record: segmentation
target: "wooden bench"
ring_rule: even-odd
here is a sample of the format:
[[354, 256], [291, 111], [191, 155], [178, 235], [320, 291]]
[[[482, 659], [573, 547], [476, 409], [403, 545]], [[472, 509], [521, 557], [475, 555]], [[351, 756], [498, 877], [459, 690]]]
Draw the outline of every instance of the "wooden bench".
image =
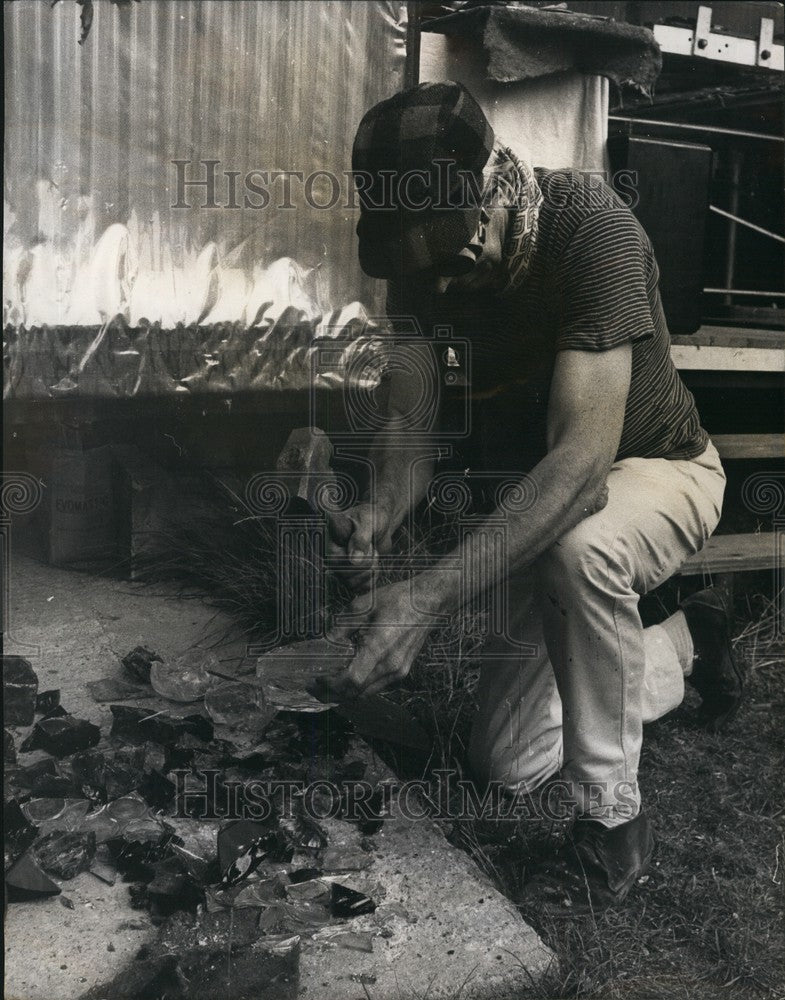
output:
[[[678, 369], [694, 373], [720, 373], [726, 380], [735, 374], [765, 376], [779, 379], [785, 370], [785, 336], [781, 330], [762, 330], [715, 326], [704, 326], [693, 335], [673, 337], [671, 354]], [[713, 536], [700, 552], [686, 561], [677, 575], [712, 577], [728, 591], [732, 591], [732, 574], [745, 571], [766, 570], [775, 571], [785, 565], [785, 552], [777, 550], [782, 544], [773, 532]], [[710, 436], [722, 459], [727, 461], [776, 460], [782, 462], [785, 458], [785, 434], [717, 434]]]
[[712, 536], [702, 550], [687, 560], [675, 576], [680, 577], [704, 577], [704, 585], [714, 585], [722, 591], [729, 606], [733, 606], [735, 581], [737, 572], [770, 571], [772, 575], [771, 593], [779, 603], [783, 587], [782, 569], [785, 564], [785, 534], [770, 532], [756, 533]]
[[716, 575], [746, 571], [775, 569], [778, 565], [777, 536], [772, 531], [759, 533], [719, 535], [711, 537], [701, 551], [687, 560], [680, 569], [679, 575]]
[[[776, 570], [785, 565], [785, 552], [778, 550], [783, 545], [774, 532], [757, 533], [720, 535], [711, 537], [701, 551], [687, 560], [681, 568], [678, 575], [715, 577], [728, 594], [732, 593], [732, 574], [745, 571]], [[724, 435], [712, 435], [712, 440], [723, 460], [734, 460], [785, 459], [785, 434], [728, 434]]]

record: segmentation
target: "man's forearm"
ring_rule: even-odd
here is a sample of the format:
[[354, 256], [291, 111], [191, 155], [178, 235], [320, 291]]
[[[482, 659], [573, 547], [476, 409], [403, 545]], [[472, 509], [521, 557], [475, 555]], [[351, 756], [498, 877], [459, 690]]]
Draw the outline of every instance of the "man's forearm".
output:
[[421, 447], [396, 445], [394, 441], [380, 440], [373, 447], [369, 456], [374, 468], [375, 484], [370, 490], [368, 498], [376, 506], [381, 516], [387, 517], [390, 531], [394, 531], [401, 524], [408, 513], [424, 497], [433, 475], [434, 462], [431, 450]]
[[[428, 592], [440, 611], [453, 612], [465, 602], [512, 573], [519, 571], [532, 562], [564, 534], [593, 511], [596, 499], [604, 485], [608, 469], [578, 458], [565, 449], [559, 449], [548, 454], [527, 477], [526, 490], [535, 489], [535, 500], [530, 510], [519, 513], [511, 513], [499, 508], [476, 530], [466, 536], [457, 550], [451, 553], [449, 559], [454, 566], [456, 561], [465, 569], [459, 574], [449, 569], [441, 561], [420, 576], [419, 581], [423, 593]], [[501, 560], [497, 558], [487, 559], [487, 538], [497, 531], [500, 517], [504, 518], [507, 528], [505, 551]], [[466, 567], [480, 567], [484, 559], [487, 563], [487, 572], [474, 572], [465, 580]]]
[[[390, 532], [394, 531], [402, 522], [409, 512], [425, 495], [434, 470], [434, 447], [428, 443], [430, 428], [428, 412], [421, 413], [421, 383], [404, 370], [393, 372], [386, 410], [386, 424], [376, 438], [369, 457], [373, 465], [375, 482], [370, 483], [368, 499], [376, 506], [379, 516], [387, 519]], [[434, 360], [429, 351], [410, 346], [411, 358], [409, 368], [413, 371], [428, 371]]]

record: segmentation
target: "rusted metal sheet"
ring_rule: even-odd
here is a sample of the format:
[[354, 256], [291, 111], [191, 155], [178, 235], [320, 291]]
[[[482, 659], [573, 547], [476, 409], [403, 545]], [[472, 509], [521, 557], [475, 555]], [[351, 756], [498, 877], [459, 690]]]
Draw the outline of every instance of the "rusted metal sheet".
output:
[[368, 390], [378, 384], [388, 344], [387, 331], [368, 318], [363, 307], [357, 301], [344, 308], [319, 316], [288, 307], [275, 319], [269, 317], [252, 327], [240, 322], [215, 323], [208, 326], [182, 325], [172, 330], [144, 322], [132, 328], [119, 315], [100, 326], [6, 328], [4, 339], [4, 399], [117, 399], [216, 393], [225, 396], [258, 391], [304, 391], [310, 388]]

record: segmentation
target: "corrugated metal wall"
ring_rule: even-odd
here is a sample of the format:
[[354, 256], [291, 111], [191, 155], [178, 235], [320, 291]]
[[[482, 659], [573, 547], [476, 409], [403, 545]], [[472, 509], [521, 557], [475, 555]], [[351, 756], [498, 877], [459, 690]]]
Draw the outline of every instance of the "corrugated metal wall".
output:
[[[21, 0], [5, 6], [6, 151], [5, 314], [6, 323], [92, 324], [119, 310], [132, 323], [143, 317], [164, 323], [244, 319], [245, 303], [261, 270], [284, 255], [317, 272], [301, 279], [333, 306], [360, 297], [372, 306], [379, 290], [358, 271], [354, 230], [357, 212], [344, 206], [352, 188], [347, 176], [353, 132], [365, 109], [402, 87], [405, 58], [406, 3], [285, 0], [145, 0], [125, 6], [95, 0], [92, 28], [84, 44], [78, 45], [80, 7], [71, 0]], [[303, 183], [293, 177], [289, 209], [284, 207], [284, 180], [251, 179], [268, 190], [271, 204], [259, 210], [245, 206], [244, 178], [252, 171], [332, 171], [340, 180], [339, 203], [323, 210], [308, 205]], [[205, 188], [186, 189], [191, 208], [176, 208], [177, 160], [187, 160], [186, 178], [205, 177], [205, 159], [217, 160], [215, 208], [204, 208]], [[334, 195], [331, 183], [322, 177], [313, 186], [310, 199], [323, 204]], [[224, 171], [236, 172], [236, 198], [232, 200]], [[250, 191], [249, 200], [258, 205], [263, 199]]]

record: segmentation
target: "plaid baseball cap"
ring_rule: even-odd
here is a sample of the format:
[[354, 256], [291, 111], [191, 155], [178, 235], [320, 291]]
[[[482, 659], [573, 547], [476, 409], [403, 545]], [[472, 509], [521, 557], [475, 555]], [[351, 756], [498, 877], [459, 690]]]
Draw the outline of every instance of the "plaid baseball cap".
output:
[[360, 265], [367, 275], [378, 278], [390, 278], [413, 272], [436, 272], [451, 263], [476, 233], [481, 214], [482, 172], [493, 149], [494, 133], [479, 104], [461, 84], [454, 82], [420, 84], [377, 104], [364, 115], [357, 130], [352, 152], [352, 167], [362, 213], [357, 227]]

